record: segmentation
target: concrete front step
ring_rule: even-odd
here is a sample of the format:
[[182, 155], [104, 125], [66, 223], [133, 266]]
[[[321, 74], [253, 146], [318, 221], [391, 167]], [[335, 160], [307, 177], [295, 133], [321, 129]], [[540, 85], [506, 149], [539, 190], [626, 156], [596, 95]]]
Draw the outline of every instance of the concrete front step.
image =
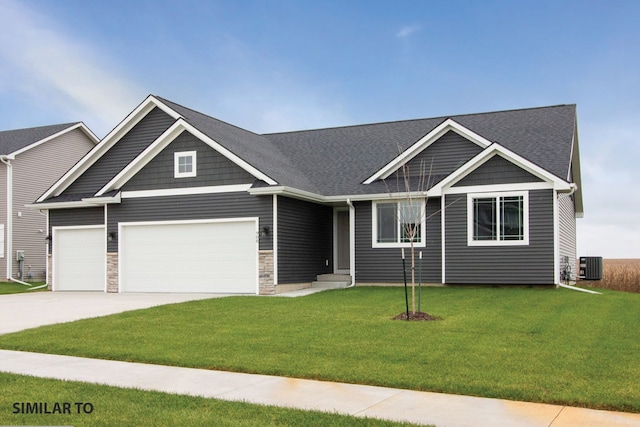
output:
[[351, 276], [342, 274], [323, 274], [317, 276], [317, 281], [312, 282], [312, 288], [333, 289], [341, 288], [345, 288], [351, 285]]
[[347, 274], [322, 274], [317, 276], [317, 281], [320, 282], [346, 282], [351, 283], [351, 276]]
[[313, 282], [312, 283], [312, 288], [332, 289], [344, 288], [348, 287], [352, 283], [348, 282], [328, 281], [315, 281]]

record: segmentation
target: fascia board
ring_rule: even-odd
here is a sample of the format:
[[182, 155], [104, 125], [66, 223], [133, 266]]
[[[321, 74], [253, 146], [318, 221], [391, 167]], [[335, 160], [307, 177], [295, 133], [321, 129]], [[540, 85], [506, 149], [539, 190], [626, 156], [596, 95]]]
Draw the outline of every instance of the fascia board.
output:
[[248, 190], [249, 194], [254, 195], [271, 195], [275, 194], [320, 203], [338, 203], [347, 202], [348, 200], [355, 201], [384, 200], [385, 199], [397, 199], [409, 196], [419, 198], [428, 196], [427, 191], [411, 192], [410, 193], [404, 192], [367, 194], [325, 196], [285, 186], [277, 186], [273, 187], [268, 187], [252, 188]]
[[16, 156], [61, 136], [73, 130], [77, 129], [81, 129], [92, 141], [95, 146], [99, 140], [97, 136], [83, 123], [80, 122], [47, 137], [37, 141], [27, 146], [13, 152], [6, 156], [10, 159], [14, 159]]
[[130, 130], [155, 107], [160, 108], [172, 117], [177, 119], [181, 116], [176, 112], [170, 109], [154, 97], [150, 95], [110, 132], [88, 153], [48, 190], [36, 201], [38, 202], [43, 201], [50, 197], [59, 195], [67, 188], [101, 157]]
[[490, 146], [492, 142], [474, 132], [449, 118], [443, 122], [415, 143], [408, 149], [386, 165], [369, 178], [362, 183], [369, 184], [379, 179], [385, 179], [405, 163], [412, 159], [425, 149], [436, 141], [442, 136], [449, 131], [453, 131], [483, 148]]
[[[582, 193], [581, 170], [579, 148], [579, 141], [577, 127], [577, 118], [574, 127], [574, 134], [572, 143], [571, 166], [568, 174], [567, 181], [572, 182], [572, 181], [576, 184], [577, 188], [575, 192], [575, 203], [576, 217], [582, 218], [584, 214], [584, 209]], [[573, 172], [573, 176], [570, 176], [571, 171]]]
[[85, 201], [72, 201], [74, 202], [42, 203], [30, 204], [26, 204], [25, 207], [33, 209], [45, 210], [50, 209], [64, 209], [75, 208], [94, 207], [98, 206], [95, 204], [89, 203]]
[[248, 190], [249, 194], [254, 195], [271, 195], [276, 194], [309, 201], [323, 203], [327, 203], [327, 197], [314, 193], [285, 186], [273, 186], [271, 187], [266, 187], [252, 188]]

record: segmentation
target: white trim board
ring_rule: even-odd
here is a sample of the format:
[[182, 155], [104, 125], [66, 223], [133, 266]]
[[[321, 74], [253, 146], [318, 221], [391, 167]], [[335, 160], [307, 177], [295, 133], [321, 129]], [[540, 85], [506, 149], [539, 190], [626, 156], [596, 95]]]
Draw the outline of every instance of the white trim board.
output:
[[127, 191], [122, 191], [122, 199], [137, 198], [156, 197], [203, 194], [211, 194], [237, 192], [243, 192], [249, 190], [252, 184], [240, 184], [236, 185], [209, 186], [201, 187], [184, 187], [168, 189], [145, 190]]

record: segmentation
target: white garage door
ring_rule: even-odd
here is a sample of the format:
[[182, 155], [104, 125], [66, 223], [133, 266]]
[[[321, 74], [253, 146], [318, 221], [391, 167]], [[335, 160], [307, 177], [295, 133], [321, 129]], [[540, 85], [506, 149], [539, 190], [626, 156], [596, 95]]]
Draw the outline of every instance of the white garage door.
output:
[[258, 250], [256, 238], [257, 219], [239, 220], [235, 219], [226, 221], [168, 223], [166, 222], [121, 224], [119, 241], [120, 249], [120, 289], [124, 292], [211, 292], [234, 293], [257, 293], [257, 277]]
[[98, 227], [53, 228], [53, 291], [105, 291], [106, 261], [105, 232], [103, 225]]

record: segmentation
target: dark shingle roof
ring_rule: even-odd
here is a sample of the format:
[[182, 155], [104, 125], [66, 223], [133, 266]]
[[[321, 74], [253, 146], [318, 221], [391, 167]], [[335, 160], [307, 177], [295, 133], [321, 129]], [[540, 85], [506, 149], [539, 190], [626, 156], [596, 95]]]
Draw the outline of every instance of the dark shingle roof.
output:
[[80, 122], [71, 123], [45, 126], [21, 129], [4, 131], [0, 131], [0, 155], [7, 155], [19, 150], [48, 137], [66, 129], [79, 123]]
[[566, 179], [570, 164], [575, 118], [575, 105], [559, 105], [557, 106], [412, 120], [295, 132], [269, 134], [263, 135], [272, 141], [316, 186], [319, 193], [325, 195], [371, 194], [380, 190], [374, 185], [361, 185], [364, 181], [448, 118], [453, 120], [492, 142], [496, 142], [562, 179]]
[[283, 185], [288, 185], [310, 191], [318, 191], [315, 187], [299, 169], [290, 162], [288, 158], [270, 139], [227, 123], [156, 96], [161, 101], [178, 113], [189, 123], [213, 140], [277, 182]]

